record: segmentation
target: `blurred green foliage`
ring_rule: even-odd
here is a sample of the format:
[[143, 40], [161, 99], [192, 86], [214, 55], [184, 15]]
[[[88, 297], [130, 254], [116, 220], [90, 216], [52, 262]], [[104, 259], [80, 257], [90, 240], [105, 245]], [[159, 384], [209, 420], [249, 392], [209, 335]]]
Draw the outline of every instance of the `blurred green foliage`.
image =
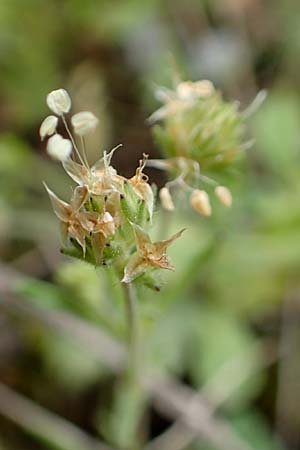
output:
[[[190, 1], [186, 3], [157, 0], [116, 2], [105, 0], [98, 1], [12, 0], [0, 3], [0, 261], [21, 272], [27, 278], [13, 288], [25, 301], [47, 311], [67, 311], [100, 327], [120, 341], [124, 341], [127, 334], [124, 305], [119, 287], [108, 272], [59, 256], [58, 230], [42, 185], [44, 178], [63, 196], [68, 194], [66, 178], [59, 166], [47, 160], [38, 139], [39, 124], [47, 112], [44, 100], [47, 92], [61, 86], [69, 88], [79, 108], [92, 109], [100, 118], [100, 133], [91, 138], [95, 159], [102, 149], [123, 141], [124, 148], [115, 159], [121, 173], [132, 173], [142, 151], [158, 156], [159, 149], [154, 147], [144, 119], [157, 107], [151, 94], [153, 84], [171, 83], [170, 52], [183, 72], [196, 79], [210, 77], [230, 100], [239, 99], [244, 110], [259, 89], [267, 88], [268, 96], [264, 104], [249, 121], [249, 137], [255, 139], [255, 145], [246, 152], [244, 162], [227, 177], [234, 199], [232, 211], [219, 211], [209, 220], [199, 218], [182, 202], [174, 215], [155, 213], [155, 238], [184, 226], [189, 229], [170, 251], [177, 272], [163, 275], [163, 288], [158, 294], [143, 288], [138, 291], [143, 349], [143, 366], [173, 376], [210, 395], [212, 400], [225, 397], [219, 412], [254, 449], [273, 450], [284, 447], [273, 438], [278, 363], [269, 368], [264, 363], [260, 345], [270, 338], [273, 350], [277, 353], [281, 311], [284, 300], [292, 292], [298, 302], [300, 283], [300, 209], [299, 196], [300, 138], [299, 64], [298, 59], [300, 6], [279, 0], [267, 4], [261, 1]], [[91, 432], [102, 436], [117, 448], [132, 450], [139, 429], [138, 441], [142, 443], [166, 428], [162, 417], [154, 419], [153, 409], [141, 391], [118, 378], [77, 343], [25, 318], [19, 317], [2, 326], [4, 344], [8, 336], [11, 344], [0, 346], [1, 380]], [[2, 418], [0, 423], [1, 445], [4, 449], [37, 448], [36, 443]], [[186, 450], [209, 450], [208, 444], [196, 442]], [[76, 403], [74, 411], [68, 412], [67, 399]], [[159, 175], [149, 172], [154, 181], [162, 185]], [[240, 49], [231, 43], [242, 45], [243, 60], [240, 62]]]

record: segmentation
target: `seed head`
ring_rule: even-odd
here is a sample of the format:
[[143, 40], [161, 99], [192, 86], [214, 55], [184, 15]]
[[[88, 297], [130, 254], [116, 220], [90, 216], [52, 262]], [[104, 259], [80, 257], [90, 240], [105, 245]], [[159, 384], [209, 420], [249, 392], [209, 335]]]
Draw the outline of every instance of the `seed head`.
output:
[[50, 136], [55, 133], [58, 122], [58, 118], [56, 116], [52, 115], [46, 117], [42, 123], [40, 127], [40, 135], [42, 141], [46, 136]]
[[173, 201], [169, 190], [167, 187], [163, 187], [159, 192], [159, 197], [161, 201], [163, 208], [169, 211], [173, 211], [175, 209]]
[[82, 136], [95, 129], [98, 123], [99, 122], [97, 117], [91, 112], [87, 111], [83, 111], [76, 114], [72, 116], [71, 120], [74, 130], [75, 133], [81, 136]]
[[215, 194], [220, 201], [225, 207], [230, 208], [232, 204], [232, 197], [231, 193], [229, 189], [223, 186], [217, 186], [215, 190]]
[[69, 112], [71, 108], [71, 101], [70, 97], [68, 93], [65, 89], [59, 89], [53, 91], [48, 94], [47, 99], [47, 104], [51, 111], [60, 116], [64, 114]]
[[50, 138], [49, 139], [47, 145], [47, 152], [52, 158], [63, 162], [67, 160], [70, 156], [72, 152], [72, 144], [70, 140], [68, 139], [64, 139], [61, 135], [57, 134], [56, 134]]
[[190, 203], [193, 209], [198, 213], [204, 216], [210, 216], [212, 211], [211, 212], [211, 207], [208, 195], [206, 192], [207, 191], [195, 189], [192, 193], [190, 199]]

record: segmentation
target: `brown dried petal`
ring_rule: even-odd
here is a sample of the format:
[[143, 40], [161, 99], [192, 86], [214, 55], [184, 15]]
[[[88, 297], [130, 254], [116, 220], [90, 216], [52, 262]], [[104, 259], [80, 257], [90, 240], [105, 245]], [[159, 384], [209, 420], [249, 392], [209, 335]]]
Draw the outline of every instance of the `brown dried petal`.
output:
[[89, 192], [87, 186], [80, 186], [76, 187], [71, 198], [70, 204], [73, 213], [77, 213], [85, 203], [87, 199]]
[[69, 225], [68, 231], [70, 235], [74, 237], [80, 246], [82, 247], [83, 252], [84, 256], [86, 251], [85, 237], [86, 233], [84, 229], [82, 228], [81, 224], [77, 221], [72, 221]]
[[51, 202], [54, 212], [59, 219], [64, 222], [68, 221], [71, 215], [71, 210], [70, 205], [58, 198], [54, 192], [50, 190], [46, 184], [44, 182], [44, 185], [50, 198]]
[[77, 184], [82, 185], [82, 184], [89, 185], [91, 174], [89, 170], [84, 166], [74, 161], [70, 158], [69, 158], [61, 164], [63, 165], [63, 166], [68, 175], [74, 180]]

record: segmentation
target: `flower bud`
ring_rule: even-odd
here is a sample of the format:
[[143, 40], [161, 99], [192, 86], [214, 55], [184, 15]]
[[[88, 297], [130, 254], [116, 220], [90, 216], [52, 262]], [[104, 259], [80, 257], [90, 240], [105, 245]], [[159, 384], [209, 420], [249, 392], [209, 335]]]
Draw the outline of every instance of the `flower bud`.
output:
[[202, 80], [193, 83], [193, 90], [196, 95], [200, 97], [207, 97], [213, 94], [215, 90], [215, 89], [211, 81], [207, 80]]
[[40, 135], [42, 141], [45, 137], [45, 136], [49, 136], [55, 133], [58, 122], [58, 118], [55, 116], [51, 115], [47, 117], [46, 117], [42, 123], [40, 127]]
[[49, 139], [47, 145], [47, 152], [52, 158], [60, 161], [64, 161], [69, 158], [72, 152], [72, 144], [70, 140], [68, 139], [64, 139], [61, 135], [57, 134], [56, 134], [50, 138]]
[[232, 204], [232, 197], [231, 193], [229, 189], [223, 186], [217, 186], [215, 190], [215, 194], [220, 201], [225, 207], [230, 208]]
[[175, 209], [173, 201], [169, 190], [167, 187], [162, 187], [164, 188], [160, 189], [159, 194], [160, 200], [163, 207], [165, 209], [169, 211], [173, 211]]
[[71, 120], [75, 133], [81, 136], [82, 136], [95, 129], [98, 123], [98, 118], [91, 112], [87, 111], [83, 111], [76, 114], [72, 116]]
[[106, 228], [109, 234], [113, 234], [115, 231], [115, 225], [114, 220], [112, 216], [109, 212], [106, 211], [103, 216], [103, 222], [106, 226]]
[[199, 97], [207, 97], [211, 95], [214, 91], [214, 86], [210, 81], [206, 80], [196, 81], [198, 82], [187, 81], [179, 83], [176, 89], [179, 100], [187, 101], [192, 100]]
[[59, 89], [53, 91], [48, 94], [47, 99], [47, 104], [51, 111], [52, 111], [57, 115], [62, 115], [69, 112], [71, 108], [71, 100], [69, 95], [65, 89]]
[[190, 203], [193, 209], [198, 213], [204, 216], [210, 216], [211, 214], [211, 207], [208, 195], [206, 191], [195, 189], [192, 193], [190, 199]]

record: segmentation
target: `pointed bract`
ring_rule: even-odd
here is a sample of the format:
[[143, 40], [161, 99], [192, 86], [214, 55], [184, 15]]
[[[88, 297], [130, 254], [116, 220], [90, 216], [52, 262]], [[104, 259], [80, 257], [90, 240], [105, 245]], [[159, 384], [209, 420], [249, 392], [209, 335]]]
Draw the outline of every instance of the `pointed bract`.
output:
[[152, 243], [149, 236], [142, 228], [135, 224], [131, 224], [133, 228], [135, 236], [137, 251], [131, 258], [125, 269], [122, 282], [127, 283], [131, 282], [139, 276], [151, 269], [166, 269], [174, 271], [175, 269], [171, 263], [166, 253], [167, 248], [177, 239], [180, 237], [184, 230], [184, 229], [180, 231], [167, 240]]
[[86, 250], [85, 240], [86, 230], [84, 226], [85, 222], [82, 215], [87, 214], [78, 212], [84, 204], [87, 198], [88, 190], [86, 186], [76, 188], [71, 198], [71, 203], [68, 204], [57, 197], [48, 187], [44, 182], [44, 184], [50, 198], [56, 216], [60, 219], [61, 223], [62, 241], [66, 243], [68, 236], [73, 237], [79, 244], [82, 248], [84, 255]]

